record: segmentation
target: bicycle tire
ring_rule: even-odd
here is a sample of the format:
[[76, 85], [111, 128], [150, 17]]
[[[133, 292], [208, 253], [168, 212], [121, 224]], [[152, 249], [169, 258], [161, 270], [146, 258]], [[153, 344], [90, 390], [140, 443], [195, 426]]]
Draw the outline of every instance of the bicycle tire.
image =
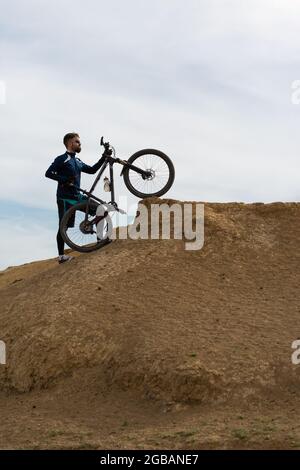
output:
[[158, 191], [150, 193], [148, 192], [142, 192], [134, 187], [130, 180], [129, 174], [130, 168], [124, 166], [123, 175], [124, 183], [129, 191], [136, 196], [142, 199], [148, 197], [159, 197], [165, 194], [172, 186], [174, 182], [175, 176], [175, 169], [173, 164], [171, 160], [167, 155], [160, 151], [155, 149], [142, 149], [131, 156], [127, 161], [133, 164], [136, 159], [145, 155], [155, 155], [159, 157], [166, 163], [169, 170], [169, 177], [167, 182], [163, 188]]
[[[95, 243], [94, 245], [76, 245], [68, 236], [67, 232], [69, 227], [68, 224], [69, 220], [74, 216], [74, 212], [78, 211], [85, 212], [87, 202], [80, 202], [82, 203], [75, 204], [69, 209], [64, 214], [60, 224], [60, 231], [63, 239], [68, 246], [74, 250], [80, 252], [85, 253], [95, 251], [103, 247], [107, 244], [107, 239], [104, 239], [103, 241]], [[112, 228], [112, 223], [111, 218], [108, 214], [105, 218]]]

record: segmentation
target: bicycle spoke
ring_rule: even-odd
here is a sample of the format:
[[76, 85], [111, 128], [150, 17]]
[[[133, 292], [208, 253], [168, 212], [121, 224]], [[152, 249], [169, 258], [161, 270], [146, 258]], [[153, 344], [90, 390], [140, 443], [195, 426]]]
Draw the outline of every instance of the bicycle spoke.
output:
[[[70, 241], [78, 246], [92, 245], [96, 245], [98, 242], [97, 237], [97, 233], [94, 225], [92, 228], [94, 233], [83, 233], [79, 225], [85, 220], [85, 213], [81, 211], [76, 211], [75, 218], [74, 227], [69, 227], [67, 230], [67, 235]], [[101, 234], [101, 238], [103, 238], [106, 231], [105, 226], [103, 229], [103, 233]], [[90, 221], [95, 217], [90, 215], [89, 214], [88, 219]]]

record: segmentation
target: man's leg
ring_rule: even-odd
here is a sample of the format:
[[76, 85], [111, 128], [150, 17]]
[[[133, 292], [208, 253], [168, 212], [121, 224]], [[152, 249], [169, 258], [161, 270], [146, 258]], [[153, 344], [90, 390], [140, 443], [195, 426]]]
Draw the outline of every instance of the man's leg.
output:
[[57, 244], [58, 252], [59, 256], [65, 255], [64, 254], [64, 239], [63, 241], [62, 237], [60, 233], [60, 230], [58, 229], [56, 240], [57, 240]]
[[56, 239], [57, 241], [57, 246], [59, 256], [64, 255], [64, 241], [61, 235], [60, 230], [60, 223], [64, 214], [64, 201], [60, 199], [57, 199], [58, 213], [59, 219], [59, 223], [57, 235]]
[[65, 212], [65, 204], [63, 200], [59, 199], [57, 199], [58, 211], [59, 221], [59, 225], [57, 234], [56, 238], [59, 257], [58, 261], [61, 263], [68, 261], [72, 259], [73, 258], [67, 255], [64, 255], [64, 241], [61, 235], [60, 228], [60, 224], [62, 219]]

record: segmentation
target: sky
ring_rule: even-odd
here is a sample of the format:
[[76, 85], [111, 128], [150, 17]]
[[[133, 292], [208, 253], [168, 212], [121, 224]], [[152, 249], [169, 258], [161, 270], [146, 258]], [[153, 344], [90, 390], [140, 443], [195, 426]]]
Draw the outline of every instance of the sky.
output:
[[[300, 0], [125, 0], [59, 0], [46, 1], [42, 0], [0, 0], [0, 141], [1, 145], [0, 224], [0, 268], [56, 256], [57, 207], [55, 197], [56, 183], [44, 177], [45, 172], [55, 157], [65, 151], [62, 142], [64, 133], [78, 131], [82, 142], [81, 160], [93, 165], [101, 155], [99, 140], [102, 135], [113, 144], [119, 157], [127, 158], [138, 150], [150, 147], [160, 149], [172, 158], [176, 171], [175, 182], [167, 197], [183, 200], [230, 202], [300, 201], [298, 142], [300, 119], [300, 101], [293, 98], [300, 75]], [[132, 215], [139, 199], [130, 196], [117, 171], [117, 192], [120, 197], [128, 196]], [[89, 188], [94, 180], [92, 175], [83, 175], [82, 186]]]

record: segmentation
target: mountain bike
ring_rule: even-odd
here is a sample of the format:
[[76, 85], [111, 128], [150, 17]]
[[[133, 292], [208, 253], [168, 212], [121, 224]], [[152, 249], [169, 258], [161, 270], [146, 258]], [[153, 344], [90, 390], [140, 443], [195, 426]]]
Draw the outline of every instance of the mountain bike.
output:
[[[100, 145], [104, 147], [104, 161], [89, 192], [76, 186], [79, 196], [77, 200], [67, 200], [71, 206], [65, 213], [60, 224], [61, 235], [68, 246], [73, 249], [80, 252], [89, 252], [99, 249], [108, 243], [112, 230], [112, 222], [109, 212], [116, 211], [125, 214], [123, 210], [119, 208], [115, 200], [114, 179], [113, 167], [117, 163], [123, 166], [120, 176], [122, 176], [127, 189], [134, 195], [142, 199], [155, 196], [159, 197], [163, 195], [172, 187], [175, 177], [175, 170], [171, 159], [161, 151], [154, 149], [144, 149], [135, 153], [127, 160], [116, 158], [115, 148], [101, 137]], [[105, 170], [109, 165], [109, 181], [106, 177], [105, 188], [111, 195], [111, 200], [106, 202], [97, 197], [93, 193]]]

